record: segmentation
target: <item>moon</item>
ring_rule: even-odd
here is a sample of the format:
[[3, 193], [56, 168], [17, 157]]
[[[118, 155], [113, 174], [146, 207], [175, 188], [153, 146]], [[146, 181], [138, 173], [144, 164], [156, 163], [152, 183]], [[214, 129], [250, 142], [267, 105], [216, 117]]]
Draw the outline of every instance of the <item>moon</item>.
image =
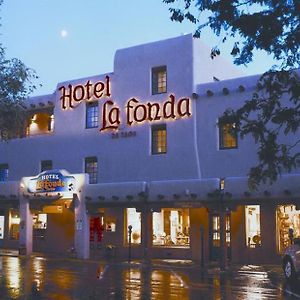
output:
[[67, 30], [63, 29], [62, 29], [60, 33], [60, 36], [63, 38], [65, 38], [69, 35], [68, 34]]

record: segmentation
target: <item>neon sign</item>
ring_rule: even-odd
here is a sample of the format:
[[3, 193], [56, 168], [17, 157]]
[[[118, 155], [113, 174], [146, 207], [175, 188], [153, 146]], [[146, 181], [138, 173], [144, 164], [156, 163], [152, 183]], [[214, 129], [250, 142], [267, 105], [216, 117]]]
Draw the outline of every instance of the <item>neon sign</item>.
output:
[[[165, 102], [161, 103], [157, 102], [151, 102], [143, 103], [133, 97], [128, 100], [125, 107], [126, 121], [126, 125], [131, 126], [146, 122], [146, 121], [150, 122], [181, 119], [192, 116], [191, 107], [191, 99], [186, 97], [181, 98], [176, 101], [175, 95], [170, 94]], [[75, 108], [77, 104], [83, 100], [89, 100], [94, 99], [98, 100], [104, 97], [110, 97], [110, 77], [106, 76], [104, 81], [99, 81], [93, 84], [89, 80], [83, 85], [72, 86], [70, 83], [66, 89], [65, 85], [60, 87], [61, 95], [60, 99], [62, 109]], [[108, 130], [118, 130], [122, 122], [121, 117], [121, 109], [117, 106], [113, 100], [109, 99], [103, 103], [102, 110], [102, 125], [100, 129], [100, 132]]]

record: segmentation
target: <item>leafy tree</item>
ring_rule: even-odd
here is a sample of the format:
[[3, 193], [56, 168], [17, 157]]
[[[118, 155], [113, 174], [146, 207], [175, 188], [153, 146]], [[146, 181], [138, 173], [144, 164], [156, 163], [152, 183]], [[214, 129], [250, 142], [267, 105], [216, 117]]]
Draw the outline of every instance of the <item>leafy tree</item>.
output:
[[[274, 183], [283, 172], [290, 172], [300, 166], [300, 80], [299, 76], [300, 58], [300, 0], [294, 0], [166, 0], [162, 0], [170, 6], [171, 20], [181, 22], [187, 19], [196, 25], [194, 36], [199, 38], [204, 28], [209, 28], [220, 38], [222, 43], [231, 43], [231, 54], [236, 65], [249, 64], [253, 59], [254, 50], [263, 50], [268, 54], [273, 57], [276, 62], [274, 66], [260, 77], [251, 99], [246, 100], [242, 107], [236, 110], [228, 109], [223, 116], [235, 120], [237, 130], [242, 138], [251, 134], [258, 146], [258, 164], [249, 170], [249, 188], [255, 188], [261, 183]], [[211, 55], [212, 59], [221, 53], [217, 46], [212, 48]], [[284, 135], [288, 135], [288, 139], [282, 139]]]
[[[17, 58], [7, 59], [6, 56], [5, 50], [2, 44], [0, 42], [0, 140], [6, 140], [18, 136], [22, 136], [23, 132], [24, 123], [26, 116], [24, 108], [24, 102], [28, 96], [35, 88], [31, 81], [37, 78], [35, 73], [32, 69], [28, 68]], [[0, 0], [0, 7], [4, 1]]]

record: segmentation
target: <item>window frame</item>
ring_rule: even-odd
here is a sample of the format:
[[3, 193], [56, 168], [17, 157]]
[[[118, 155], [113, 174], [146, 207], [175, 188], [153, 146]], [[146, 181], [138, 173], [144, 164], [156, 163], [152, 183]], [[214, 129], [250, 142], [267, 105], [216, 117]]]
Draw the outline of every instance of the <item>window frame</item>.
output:
[[218, 125], [219, 143], [219, 150], [223, 150], [236, 149], [238, 148], [238, 135], [236, 129], [233, 136], [231, 133], [227, 132], [227, 134], [231, 134], [234, 139], [235, 139], [236, 145], [234, 146], [225, 146], [224, 143], [224, 129], [223, 129], [225, 125], [232, 125], [236, 123], [234, 120], [224, 119], [220, 118], [218, 121]]
[[[163, 66], [153, 67], [151, 70], [151, 91], [152, 95], [162, 94], [167, 93], [167, 72], [167, 66], [165, 65], [161, 65]], [[165, 82], [165, 86], [164, 84], [165, 89], [164, 90], [160, 92], [159, 89], [159, 81], [158, 74], [161, 72], [165, 72], [165, 78], [166, 76]]]
[[[99, 105], [98, 101], [93, 101], [89, 102], [86, 102], [86, 110], [85, 123], [85, 127], [86, 129], [97, 128], [99, 127]], [[91, 117], [90, 115], [89, 115], [90, 109], [93, 109]], [[88, 120], [90, 120], [91, 126], [89, 126], [89, 124]], [[92, 121], [93, 118], [96, 118], [96, 121]], [[96, 114], [94, 111], [95, 107], [96, 109]], [[97, 123], [96, 125], [93, 123]]]
[[[156, 155], [167, 154], [168, 148], [167, 128], [167, 125], [165, 124], [156, 124], [151, 126], [151, 155]], [[154, 135], [155, 131], [156, 132], [160, 130], [165, 130], [166, 134], [165, 135], [165, 151], [160, 151], [162, 152], [157, 151], [158, 146], [158, 142], [154, 143], [158, 138], [156, 139]]]
[[[88, 156], [90, 157], [85, 157], [84, 162], [84, 172], [87, 174], [89, 174], [89, 184], [97, 184], [98, 182], [98, 160], [97, 156]], [[87, 172], [87, 164], [90, 163], [95, 163], [95, 162], [97, 163], [96, 172], [92, 172], [93, 174], [97, 174], [94, 176], [90, 176], [91, 172]], [[90, 179], [95, 178], [95, 181], [94, 181]]]

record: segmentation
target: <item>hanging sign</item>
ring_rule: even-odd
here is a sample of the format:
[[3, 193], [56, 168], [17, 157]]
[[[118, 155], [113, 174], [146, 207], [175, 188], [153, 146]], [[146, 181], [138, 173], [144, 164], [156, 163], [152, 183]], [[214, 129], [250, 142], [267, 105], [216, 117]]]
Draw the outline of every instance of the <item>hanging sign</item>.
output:
[[54, 170], [50, 170], [52, 171], [45, 171], [40, 174], [35, 178], [30, 179], [27, 188], [29, 193], [40, 193], [71, 192], [75, 190], [75, 178], [72, 176], [67, 175], [63, 175], [60, 171]]

